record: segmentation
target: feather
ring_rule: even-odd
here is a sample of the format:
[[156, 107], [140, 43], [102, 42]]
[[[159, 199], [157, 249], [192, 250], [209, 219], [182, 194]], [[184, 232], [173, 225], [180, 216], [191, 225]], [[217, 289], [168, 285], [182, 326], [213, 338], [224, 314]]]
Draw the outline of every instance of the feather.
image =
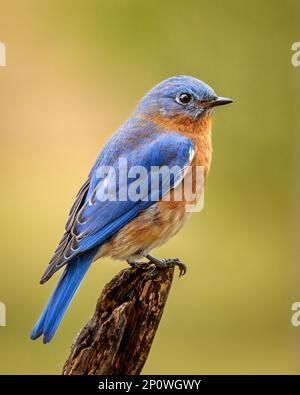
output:
[[44, 343], [50, 342], [56, 331], [66, 311], [78, 288], [83, 278], [91, 264], [97, 250], [94, 249], [77, 258], [72, 262], [69, 263], [61, 276], [57, 285], [44, 310], [36, 324], [31, 334], [31, 339], [35, 340], [42, 335], [44, 335]]

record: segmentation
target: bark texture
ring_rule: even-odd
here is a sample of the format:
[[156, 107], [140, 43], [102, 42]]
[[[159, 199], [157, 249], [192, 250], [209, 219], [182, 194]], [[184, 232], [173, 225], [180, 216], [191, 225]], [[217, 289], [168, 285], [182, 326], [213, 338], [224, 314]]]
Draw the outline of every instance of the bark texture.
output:
[[145, 264], [142, 269], [130, 268], [123, 270], [106, 285], [98, 299], [94, 315], [77, 336], [71, 348], [71, 353], [63, 368], [63, 375], [131, 375], [140, 373], [146, 361], [164, 309], [173, 278], [174, 268], [170, 268], [158, 271], [153, 265]]

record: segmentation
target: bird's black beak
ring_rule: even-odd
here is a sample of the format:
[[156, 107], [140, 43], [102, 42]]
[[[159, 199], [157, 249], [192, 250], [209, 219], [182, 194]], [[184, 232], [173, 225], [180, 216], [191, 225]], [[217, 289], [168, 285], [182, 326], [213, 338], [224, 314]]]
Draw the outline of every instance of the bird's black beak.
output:
[[229, 98], [221, 97], [217, 97], [212, 100], [208, 101], [205, 105], [206, 107], [210, 108], [223, 105], [229, 104], [233, 102], [233, 100]]

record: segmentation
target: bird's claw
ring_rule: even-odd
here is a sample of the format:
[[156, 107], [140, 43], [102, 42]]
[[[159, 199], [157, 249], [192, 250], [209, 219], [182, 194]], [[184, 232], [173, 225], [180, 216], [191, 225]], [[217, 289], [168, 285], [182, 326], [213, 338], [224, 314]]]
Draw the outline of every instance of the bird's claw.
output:
[[186, 274], [187, 268], [188, 267], [177, 258], [173, 258], [175, 259], [164, 259], [162, 260], [167, 267], [178, 266], [179, 270], [179, 277], [180, 277]]
[[158, 259], [149, 255], [147, 255], [149, 262], [128, 261], [128, 264], [132, 267], [141, 270], [148, 270], [149, 268], [149, 264], [150, 262], [153, 266], [153, 270], [149, 271], [149, 275], [152, 279], [157, 273], [155, 269], [165, 269], [170, 268], [176, 266], [178, 266], [179, 270], [179, 277], [185, 275], [187, 270], [187, 266], [183, 263], [181, 262], [179, 258], [163, 259]]
[[152, 262], [157, 267], [162, 269], [178, 266], [179, 270], [179, 277], [180, 277], [186, 274], [187, 268], [187, 266], [183, 263], [181, 262], [179, 258], [163, 259], [160, 260], [149, 255], [147, 257], [151, 263]]

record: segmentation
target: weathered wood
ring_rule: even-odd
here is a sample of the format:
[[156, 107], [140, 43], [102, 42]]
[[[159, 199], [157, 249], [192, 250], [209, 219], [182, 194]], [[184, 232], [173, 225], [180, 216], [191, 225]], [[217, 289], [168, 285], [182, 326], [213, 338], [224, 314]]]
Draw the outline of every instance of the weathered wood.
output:
[[116, 375], [120, 374], [127, 375], [139, 374], [145, 364], [165, 306], [173, 278], [174, 268], [154, 271], [154, 266], [147, 264], [141, 269], [132, 268], [124, 269], [107, 284], [97, 302], [95, 313], [91, 319], [80, 332], [71, 348], [71, 353], [63, 369], [63, 375]]

